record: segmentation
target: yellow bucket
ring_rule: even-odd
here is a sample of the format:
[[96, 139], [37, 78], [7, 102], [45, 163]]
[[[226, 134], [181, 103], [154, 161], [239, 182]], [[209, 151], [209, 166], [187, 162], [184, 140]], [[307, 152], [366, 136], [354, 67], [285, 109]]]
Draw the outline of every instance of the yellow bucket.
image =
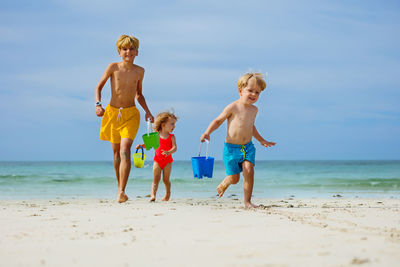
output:
[[134, 166], [137, 168], [142, 168], [144, 164], [145, 158], [146, 160], [146, 155], [145, 155], [142, 147], [140, 147], [141, 151], [141, 153], [138, 153], [139, 148], [135, 150], [137, 152], [132, 155], [134, 162]]

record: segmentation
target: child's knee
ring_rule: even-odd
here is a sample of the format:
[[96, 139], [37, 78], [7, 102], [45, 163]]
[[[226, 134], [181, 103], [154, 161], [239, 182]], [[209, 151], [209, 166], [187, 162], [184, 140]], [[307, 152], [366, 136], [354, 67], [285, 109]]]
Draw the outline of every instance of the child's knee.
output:
[[121, 159], [119, 151], [118, 153], [113, 153], [113, 157], [114, 161], [118, 161], [118, 163]]
[[233, 184], [237, 184], [239, 182], [240, 178], [240, 176], [238, 175], [234, 175], [232, 176], [231, 177], [231, 183]]
[[128, 151], [121, 150], [119, 154], [120, 154], [121, 160], [130, 160], [130, 152]]
[[243, 171], [246, 172], [253, 172], [254, 170], [254, 166], [251, 162], [247, 161], [244, 161], [242, 165]]
[[117, 157], [119, 158], [120, 156], [120, 150], [118, 149], [113, 149], [113, 154], [114, 158], [118, 158]]
[[161, 176], [156, 174], [153, 176], [153, 182], [158, 183], [160, 182], [161, 178]]
[[164, 184], [169, 184], [170, 182], [169, 177], [164, 177], [163, 175], [163, 180]]

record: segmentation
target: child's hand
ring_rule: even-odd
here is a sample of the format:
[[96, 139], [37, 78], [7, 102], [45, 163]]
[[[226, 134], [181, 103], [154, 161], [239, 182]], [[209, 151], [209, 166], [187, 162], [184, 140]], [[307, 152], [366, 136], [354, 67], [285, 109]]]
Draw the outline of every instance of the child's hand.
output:
[[154, 123], [154, 118], [152, 114], [151, 113], [147, 113], [145, 114], [145, 118], [146, 122], [148, 120], [150, 120], [151, 123]]
[[210, 138], [209, 134], [205, 134], [205, 133], [201, 135], [200, 141], [203, 142], [206, 140], [204, 139], [210, 140]]
[[136, 149], [139, 149], [140, 147], [145, 148], [145, 145], [143, 144], [138, 144], [136, 147]]
[[172, 154], [168, 151], [163, 150], [161, 154], [165, 156], [168, 156]]
[[265, 140], [264, 140], [260, 142], [262, 146], [266, 147], [270, 147], [275, 145], [277, 143], [273, 142], [269, 142]]
[[96, 114], [98, 117], [102, 117], [104, 115], [105, 109], [104, 111], [103, 107], [99, 106], [96, 106]]

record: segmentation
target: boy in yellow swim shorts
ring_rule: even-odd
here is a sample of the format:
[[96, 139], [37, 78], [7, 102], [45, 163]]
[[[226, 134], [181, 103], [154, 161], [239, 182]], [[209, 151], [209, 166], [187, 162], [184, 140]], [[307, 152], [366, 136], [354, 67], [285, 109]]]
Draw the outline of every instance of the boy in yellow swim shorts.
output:
[[[95, 89], [95, 98], [96, 116], [103, 117], [101, 126], [100, 135], [101, 140], [109, 141], [112, 145], [113, 155], [113, 163], [116, 175], [118, 186], [118, 202], [121, 203], [127, 201], [128, 197], [125, 193], [126, 184], [128, 180], [131, 167], [130, 152], [132, 144], [138, 130], [140, 121], [140, 114], [135, 103], [135, 98], [145, 111], [145, 116], [146, 120], [155, 121], [146, 103], [145, 98], [142, 93], [142, 83], [144, 75], [144, 68], [134, 64], [134, 59], [138, 54], [139, 40], [133, 36], [121, 35], [117, 42], [117, 49], [122, 61], [109, 64]], [[101, 92], [108, 79], [110, 79], [111, 87], [111, 99], [105, 110], [102, 106], [101, 99]]]

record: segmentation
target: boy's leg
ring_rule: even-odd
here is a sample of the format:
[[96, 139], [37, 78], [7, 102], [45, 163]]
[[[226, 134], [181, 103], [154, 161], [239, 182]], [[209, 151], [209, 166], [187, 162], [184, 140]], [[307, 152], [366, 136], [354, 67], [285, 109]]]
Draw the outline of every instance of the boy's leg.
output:
[[161, 200], [165, 201], [168, 201], [170, 197], [170, 193], [171, 186], [170, 179], [170, 175], [172, 167], [172, 163], [169, 163], [164, 167], [163, 172], [163, 181], [165, 186], [166, 192], [164, 198]]
[[160, 167], [157, 162], [154, 162], [153, 167], [153, 179], [151, 191], [151, 195], [150, 202], [155, 201], [156, 197], [156, 195], [159, 183], [160, 182], [162, 169]]
[[239, 174], [229, 175], [221, 182], [217, 188], [217, 190], [219, 197], [222, 197], [227, 188], [232, 184], [237, 184], [239, 181], [240, 177], [240, 173], [237, 173]]
[[119, 188], [120, 182], [119, 176], [120, 178], [119, 172], [121, 159], [120, 156], [120, 144], [118, 143], [119, 144], [112, 143], [113, 157], [113, 164], [116, 176], [118, 188]]
[[245, 207], [250, 208], [254, 208], [258, 207], [258, 206], [251, 203], [251, 200], [254, 182], [254, 165], [250, 162], [246, 160], [242, 164], [244, 180], [243, 186], [244, 192], [244, 203]]
[[130, 151], [133, 141], [134, 140], [127, 138], [123, 138], [121, 139], [120, 148], [120, 155], [121, 159], [119, 171], [119, 191], [118, 202], [122, 203], [123, 202], [127, 201], [128, 199], [127, 195], [125, 193], [125, 188], [128, 180], [131, 167], [131, 158], [130, 160], [131, 153], [131, 149]]

